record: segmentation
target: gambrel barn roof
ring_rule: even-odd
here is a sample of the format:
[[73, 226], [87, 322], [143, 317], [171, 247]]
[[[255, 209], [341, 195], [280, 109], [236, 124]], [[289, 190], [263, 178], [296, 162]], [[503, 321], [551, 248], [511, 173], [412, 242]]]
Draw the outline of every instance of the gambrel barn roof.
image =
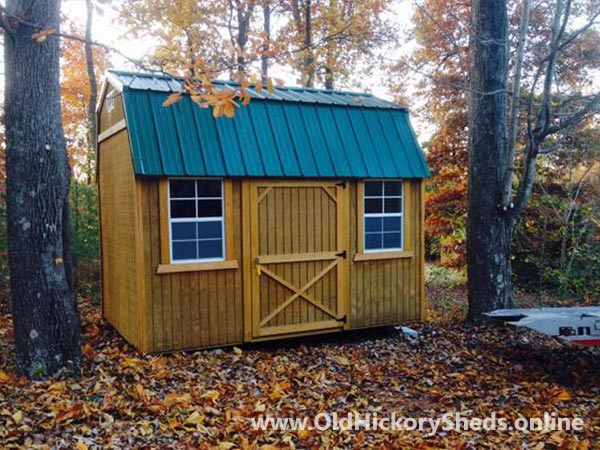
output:
[[[193, 176], [347, 178], [424, 178], [429, 176], [429, 170], [404, 106], [378, 98], [370, 94], [302, 88], [276, 87], [273, 94], [247, 89], [253, 99], [248, 106], [238, 108], [233, 119], [222, 117], [215, 120], [210, 109], [198, 108], [187, 95], [182, 101], [168, 107], [161, 106], [169, 94], [181, 90], [181, 80], [160, 74], [109, 71], [107, 79], [117, 90], [108, 96], [122, 94], [135, 171], [137, 175], [160, 176]], [[225, 81], [214, 81], [225, 88], [235, 84]]]

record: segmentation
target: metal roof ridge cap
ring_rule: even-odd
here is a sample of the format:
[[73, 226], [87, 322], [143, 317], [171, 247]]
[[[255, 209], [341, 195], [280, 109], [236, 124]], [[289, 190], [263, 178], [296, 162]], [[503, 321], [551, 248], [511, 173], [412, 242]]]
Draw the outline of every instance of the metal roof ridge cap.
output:
[[[275, 90], [279, 89], [290, 90], [296, 90], [312, 92], [331, 93], [335, 93], [343, 95], [362, 96], [366, 96], [378, 98], [373, 93], [364, 91], [356, 91], [332, 89], [322, 89], [313, 87], [293, 86], [275, 86]], [[155, 77], [166, 78], [174, 80], [182, 80], [185, 76], [177, 76], [169, 74], [165, 72], [158, 71], [154, 72], [140, 72], [116, 69], [115, 68], [111, 68], [106, 71], [116, 74], [121, 74], [140, 77]], [[214, 84], [226, 84], [240, 86], [239, 82], [231, 80], [214, 79], [210, 81]]]
[[[113, 69], [107, 69], [107, 74], [113, 75], [113, 79], [121, 85], [122, 89], [143, 90], [155, 92], [182, 92], [181, 90], [175, 91], [169, 83], [182, 81], [183, 77], [174, 76], [163, 72], [138, 72]], [[323, 104], [328, 106], [328, 103], [316, 101], [314, 102], [308, 102], [300, 100], [289, 100], [278, 98], [277, 90], [285, 91], [314, 93], [339, 96], [356, 97], [367, 97], [387, 103], [387, 105], [379, 105], [351, 104], [344, 105], [336, 104], [339, 106], [353, 106], [365, 108], [386, 109], [397, 109], [409, 112], [409, 106], [379, 97], [370, 92], [347, 91], [331, 89], [323, 89], [295, 86], [276, 86], [274, 94], [266, 93], [259, 94], [264, 98], [254, 98], [254, 100], [290, 101], [294, 102]], [[136, 78], [157, 78], [167, 83], [170, 91], [160, 91], [150, 88], [146, 89], [131, 87], [131, 85]], [[211, 82], [225, 87], [240, 86], [240, 83], [235, 81], [215, 79]], [[124, 85], [118, 78], [119, 74], [127, 75], [133, 77], [132, 81], [128, 85]], [[337, 105], [332, 101], [330, 105]]]

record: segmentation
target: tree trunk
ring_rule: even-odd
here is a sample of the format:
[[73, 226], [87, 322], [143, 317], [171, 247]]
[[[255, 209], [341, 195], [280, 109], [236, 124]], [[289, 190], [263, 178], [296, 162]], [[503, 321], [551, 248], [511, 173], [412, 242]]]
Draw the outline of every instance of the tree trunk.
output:
[[[265, 35], [265, 39], [270, 42], [271, 36], [271, 8], [269, 0], [265, 0], [263, 6], [263, 28]], [[261, 63], [261, 70], [262, 82], [266, 85], [268, 81], [269, 58], [267, 54], [269, 47], [269, 43], [262, 46]]]
[[88, 184], [92, 184], [95, 172], [95, 161], [93, 165], [91, 162], [95, 157], [96, 139], [97, 132], [96, 113], [95, 109], [98, 97], [98, 89], [94, 65], [92, 41], [93, 4], [91, 0], [86, 0], [87, 15], [86, 22], [86, 42], [84, 45], [87, 73], [90, 86], [90, 96], [87, 109], [88, 131], [88, 141], [89, 149], [88, 153], [87, 174]]
[[314, 58], [312, 38], [312, 12], [311, 10], [312, 4], [311, 0], [306, 0], [305, 9], [305, 27], [304, 34], [305, 56], [304, 60], [305, 82], [305, 87], [314, 87], [315, 77]]
[[[334, 90], [334, 68], [336, 63], [335, 48], [338, 44], [335, 40], [331, 40], [325, 43], [325, 56], [324, 81], [325, 89], [330, 90]], [[339, 17], [338, 5], [337, 0], [331, 0], [328, 5], [329, 9], [327, 16], [328, 25], [326, 34], [329, 36], [333, 36], [339, 31], [339, 27], [338, 23]]]
[[[81, 366], [80, 323], [76, 300], [70, 281], [68, 245], [64, 241], [67, 233], [69, 170], [66, 148], [61, 120], [59, 73], [59, 39], [50, 35], [44, 42], [37, 42], [30, 36], [38, 30], [21, 23], [11, 32], [5, 33], [5, 54], [8, 236], [10, 279], [13, 304], [13, 324], [18, 369], [25, 375], [32, 378], [42, 378], [53, 374], [63, 367], [78, 375]], [[8, 0], [5, 6], [9, 14], [21, 14], [24, 21], [37, 24], [44, 29], [50, 28], [59, 29], [60, 13], [60, 1]]]
[[298, 63], [298, 68], [302, 77], [301, 82], [304, 87], [314, 87], [315, 70], [314, 65], [314, 57], [312, 39], [312, 0], [293, 0], [291, 3], [293, 20], [299, 37], [303, 37], [303, 44], [302, 59]]
[[239, 0], [236, 0], [233, 7], [235, 8], [237, 16], [237, 32], [236, 41], [238, 54], [236, 60], [238, 75], [243, 75], [246, 71], [246, 67], [245, 48], [249, 38], [249, 32], [250, 24], [255, 4], [252, 2], [245, 4]]
[[506, 0], [473, 0], [473, 17], [474, 37], [472, 45], [471, 93], [469, 117], [470, 125], [467, 245], [469, 320], [479, 322], [484, 319], [483, 312], [515, 306], [511, 276], [510, 251], [512, 220], [501, 208], [503, 178], [506, 167], [506, 90], [508, 61], [507, 44], [507, 11]]
[[325, 89], [329, 90], [333, 90], [334, 88], [334, 79], [333, 70], [329, 67], [325, 67], [325, 81], [324, 86], [325, 84]]

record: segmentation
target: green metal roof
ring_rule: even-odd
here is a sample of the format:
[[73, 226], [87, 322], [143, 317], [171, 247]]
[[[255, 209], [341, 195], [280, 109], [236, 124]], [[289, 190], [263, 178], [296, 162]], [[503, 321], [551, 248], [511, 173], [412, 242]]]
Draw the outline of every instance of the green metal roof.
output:
[[[179, 92], [181, 81], [164, 75], [111, 71], [108, 78], [122, 90], [135, 170], [137, 175], [200, 176], [378, 178], [423, 178], [429, 176], [429, 171], [413, 130], [405, 107], [367, 94], [300, 88], [277, 88], [273, 94], [249, 90], [252, 100], [248, 106], [238, 108], [233, 119], [223, 117], [216, 119], [212, 116], [212, 110], [199, 108], [187, 97], [169, 108], [161, 105], [170, 92]], [[234, 83], [218, 81], [226, 88]]]

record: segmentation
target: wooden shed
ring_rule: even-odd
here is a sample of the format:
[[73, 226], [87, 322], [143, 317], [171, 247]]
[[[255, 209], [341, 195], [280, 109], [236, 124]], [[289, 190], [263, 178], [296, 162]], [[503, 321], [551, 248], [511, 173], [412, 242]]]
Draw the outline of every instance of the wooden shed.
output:
[[[218, 346], [312, 334], [390, 325], [421, 318], [424, 314], [423, 181], [430, 174], [410, 123], [407, 108], [367, 94], [302, 88], [277, 88], [273, 94], [248, 90], [253, 99], [247, 107], [239, 107], [234, 118], [213, 118], [211, 110], [197, 107], [188, 97], [168, 108], [161, 105], [169, 94], [180, 89], [181, 80], [155, 74], [109, 71], [99, 104], [98, 173], [100, 195], [103, 315], [130, 342], [144, 353]], [[231, 83], [218, 81], [224, 89]]]

